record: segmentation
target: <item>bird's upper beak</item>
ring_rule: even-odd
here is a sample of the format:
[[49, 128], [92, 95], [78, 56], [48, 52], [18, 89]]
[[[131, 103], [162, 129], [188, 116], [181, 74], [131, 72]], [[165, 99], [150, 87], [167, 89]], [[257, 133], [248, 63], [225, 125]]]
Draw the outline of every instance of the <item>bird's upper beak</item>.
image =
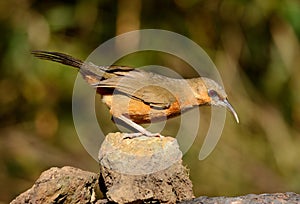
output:
[[225, 105], [233, 115], [237, 123], [239, 123], [239, 118], [236, 112], [232, 106], [227, 99], [224, 99], [223, 101]]

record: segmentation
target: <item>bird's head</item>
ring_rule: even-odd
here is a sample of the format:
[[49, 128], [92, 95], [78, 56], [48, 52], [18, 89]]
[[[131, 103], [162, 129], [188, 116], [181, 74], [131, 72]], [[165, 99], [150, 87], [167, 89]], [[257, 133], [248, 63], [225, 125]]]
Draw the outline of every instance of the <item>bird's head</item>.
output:
[[207, 93], [211, 100], [210, 101], [210, 105], [218, 106], [222, 106], [227, 108], [233, 115], [237, 123], [239, 123], [239, 119], [237, 113], [227, 99], [227, 95], [225, 91], [222, 86], [221, 86], [216, 82], [213, 80], [208, 78], [202, 77], [202, 79], [207, 89]]

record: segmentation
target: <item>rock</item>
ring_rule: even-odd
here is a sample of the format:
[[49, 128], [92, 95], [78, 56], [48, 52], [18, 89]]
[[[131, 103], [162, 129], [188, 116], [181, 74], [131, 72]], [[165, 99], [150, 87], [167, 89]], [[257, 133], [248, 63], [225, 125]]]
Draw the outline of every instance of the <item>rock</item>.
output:
[[264, 194], [255, 195], [257, 194], [251, 194], [243, 196], [235, 197], [210, 197], [202, 196], [189, 201], [185, 201], [180, 203], [181, 204], [197, 204], [201, 203], [210, 204], [229, 204], [227, 203], [236, 204], [265, 204], [269, 203], [276, 204], [299, 204], [300, 202], [300, 195], [292, 192], [288, 192], [284, 193]]
[[[119, 201], [119, 203], [125, 203], [129, 201], [132, 203], [157, 203], [173, 203], [177, 202], [181, 204], [225, 204], [229, 203], [242, 204], [256, 204], [275, 203], [300, 204], [300, 195], [292, 192], [265, 194], [251, 194], [243, 196], [233, 197], [211, 197], [203, 196], [193, 199], [187, 197], [193, 197], [190, 190], [187, 192], [186, 188], [191, 189], [191, 184], [182, 173], [186, 173], [186, 169], [180, 165], [175, 164], [168, 168], [168, 171], [164, 171], [142, 176], [119, 174], [105, 168], [101, 166], [102, 175], [100, 178], [100, 184], [103, 185], [106, 181], [107, 186], [101, 186], [107, 191], [108, 199], [101, 199], [97, 200], [95, 196], [95, 188], [97, 188], [98, 175], [94, 173], [84, 171], [71, 167], [58, 168], [54, 167], [42, 173], [32, 188], [23, 193], [11, 202], [13, 204], [30, 203], [34, 204], [45, 203], [62, 203], [66, 204], [70, 203], [85, 204], [83, 203], [98, 204], [109, 204], [114, 199]], [[179, 179], [185, 178], [184, 181]], [[180, 202], [180, 200], [186, 200]]]
[[162, 203], [173, 203], [194, 198], [192, 187], [192, 183], [189, 178], [187, 169], [182, 164], [182, 154], [175, 138], [169, 137], [148, 137], [144, 136], [131, 139], [124, 139], [124, 134], [118, 133], [112, 133], [107, 135], [105, 141], [103, 142], [99, 152], [100, 170], [100, 186], [107, 196], [108, 200], [120, 203], [127, 203], [145, 201], [156, 201]]
[[42, 173], [33, 186], [33, 187], [20, 195], [11, 202], [11, 204], [28, 203], [32, 203], [37, 204], [41, 203], [45, 204], [50, 203], [62, 203], [66, 204], [71, 203], [93, 203], [96, 199], [94, 190], [98, 183], [98, 176], [97, 174], [81, 170], [76, 168], [70, 167], [66, 167], [60, 168], [52, 167], [52, 168]]

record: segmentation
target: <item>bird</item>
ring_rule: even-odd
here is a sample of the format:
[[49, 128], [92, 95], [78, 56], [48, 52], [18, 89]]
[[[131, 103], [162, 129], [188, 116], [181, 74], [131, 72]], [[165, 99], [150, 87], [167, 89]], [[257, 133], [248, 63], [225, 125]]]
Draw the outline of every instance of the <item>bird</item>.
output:
[[165, 120], [180, 115], [185, 112], [194, 108], [204, 105], [225, 107], [231, 112], [237, 123], [239, 123], [239, 118], [237, 113], [233, 107], [229, 102], [224, 88], [212, 79], [205, 77], [201, 77], [185, 79], [181, 79], [173, 78], [141, 69], [126, 66], [110, 65], [97, 65], [91, 62], [86, 62], [63, 53], [48, 51], [37, 50], [30, 52], [36, 57], [43, 60], [51, 61], [73, 67], [79, 70], [86, 82], [96, 89], [97, 93], [102, 96], [102, 102], [107, 105], [115, 122], [123, 123], [123, 125], [135, 130], [135, 133], [129, 134], [130, 139], [142, 135], [150, 137], [155, 136], [161, 136], [160, 133], [153, 133], [145, 129], [141, 124]]

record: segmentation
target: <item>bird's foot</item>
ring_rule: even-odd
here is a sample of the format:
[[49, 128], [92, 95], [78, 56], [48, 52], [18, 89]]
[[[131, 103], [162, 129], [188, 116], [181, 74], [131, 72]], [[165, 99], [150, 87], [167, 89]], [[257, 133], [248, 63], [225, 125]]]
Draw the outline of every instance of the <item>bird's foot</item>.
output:
[[161, 138], [165, 137], [163, 136], [159, 133], [155, 133], [147, 132], [143, 133], [137, 132], [139, 133], [124, 133], [123, 135], [123, 139], [131, 139], [143, 136], [150, 137], [157, 137]]
[[142, 134], [148, 137], [157, 137], [161, 138], [165, 137], [163, 136], [159, 133], [153, 133], [149, 132], [145, 134]]
[[123, 133], [123, 139], [131, 139], [143, 136], [143, 134], [141, 133]]

